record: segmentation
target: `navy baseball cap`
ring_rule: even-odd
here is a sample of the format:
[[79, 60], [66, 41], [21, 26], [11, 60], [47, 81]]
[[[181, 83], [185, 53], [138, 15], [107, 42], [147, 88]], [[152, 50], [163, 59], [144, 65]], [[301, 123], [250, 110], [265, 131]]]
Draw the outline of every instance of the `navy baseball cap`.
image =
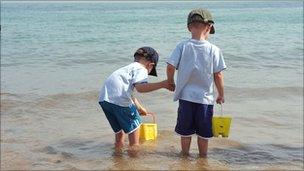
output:
[[135, 52], [134, 57], [137, 56], [141, 56], [145, 57], [145, 59], [150, 61], [154, 63], [155, 64], [152, 69], [150, 73], [149, 74], [149, 75], [156, 76], [157, 76], [156, 67], [158, 62], [159, 56], [155, 49], [151, 48], [152, 47], [145, 46], [140, 48]]

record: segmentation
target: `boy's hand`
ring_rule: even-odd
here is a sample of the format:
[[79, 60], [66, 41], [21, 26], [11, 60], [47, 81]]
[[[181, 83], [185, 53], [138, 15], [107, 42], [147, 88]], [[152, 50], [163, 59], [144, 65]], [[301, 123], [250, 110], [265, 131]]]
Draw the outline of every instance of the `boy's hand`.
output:
[[221, 104], [225, 102], [224, 96], [218, 96], [216, 100], [216, 102], [217, 104]]
[[174, 91], [175, 90], [175, 86], [174, 82], [172, 83], [171, 84], [168, 80], [164, 80], [163, 82], [162, 80], [163, 87], [169, 90], [170, 91]]
[[142, 115], [148, 115], [149, 114], [145, 108], [141, 107], [142, 108], [138, 109], [139, 114]]
[[171, 91], [175, 91], [175, 84], [174, 80], [168, 80], [168, 85], [169, 83], [170, 89]]
[[171, 91], [175, 91], [175, 88], [174, 75], [176, 69], [175, 66], [172, 65], [168, 63], [167, 68], [167, 78], [170, 89], [169, 87], [170, 92]]
[[172, 91], [175, 91], [175, 83], [169, 83], [170, 89], [168, 90]]
[[176, 69], [173, 65], [169, 64], [167, 66], [167, 79], [169, 86], [169, 90], [171, 91], [175, 91], [175, 88], [174, 75]]

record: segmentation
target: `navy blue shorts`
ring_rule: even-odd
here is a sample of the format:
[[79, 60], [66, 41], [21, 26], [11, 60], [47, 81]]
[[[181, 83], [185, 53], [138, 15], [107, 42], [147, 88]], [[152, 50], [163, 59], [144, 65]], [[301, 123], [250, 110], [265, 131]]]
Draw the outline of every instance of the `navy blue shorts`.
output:
[[208, 138], [213, 137], [212, 128], [213, 106], [214, 105], [209, 105], [196, 103], [183, 100], [179, 100], [178, 114], [177, 123], [175, 128], [175, 132], [180, 135], [183, 136], [190, 136], [196, 133], [199, 137], [204, 138]]
[[124, 107], [120, 106], [104, 101], [100, 102], [99, 103], [105, 114], [114, 132], [117, 133], [121, 132], [122, 130], [126, 133], [128, 134], [133, 132], [140, 127], [142, 121], [138, 112], [135, 105], [133, 104], [128, 107]]

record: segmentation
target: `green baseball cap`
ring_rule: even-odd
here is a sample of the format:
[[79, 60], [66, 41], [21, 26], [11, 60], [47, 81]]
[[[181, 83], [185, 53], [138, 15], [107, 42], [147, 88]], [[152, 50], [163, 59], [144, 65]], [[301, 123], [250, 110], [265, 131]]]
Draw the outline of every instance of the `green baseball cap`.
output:
[[214, 21], [212, 15], [209, 11], [205, 9], [199, 8], [200, 9], [195, 9], [190, 12], [188, 16], [187, 23], [188, 26], [191, 23], [195, 22], [212, 23], [212, 25], [211, 29], [210, 34], [214, 34], [215, 32], [214, 25], [213, 27]]

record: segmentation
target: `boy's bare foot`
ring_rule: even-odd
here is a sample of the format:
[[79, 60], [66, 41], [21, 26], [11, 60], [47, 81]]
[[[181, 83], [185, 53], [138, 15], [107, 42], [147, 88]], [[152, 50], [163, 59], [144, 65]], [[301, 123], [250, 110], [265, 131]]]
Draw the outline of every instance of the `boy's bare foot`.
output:
[[190, 156], [189, 152], [185, 152], [181, 151], [180, 154], [181, 157], [189, 157]]
[[199, 154], [199, 158], [207, 158], [207, 154], [201, 153], [203, 154]]
[[123, 149], [121, 148], [114, 148], [113, 156], [122, 156], [123, 154]]
[[137, 145], [133, 145], [132, 147], [131, 145], [127, 151], [129, 156], [132, 157], [137, 157], [139, 152], [139, 146]]

